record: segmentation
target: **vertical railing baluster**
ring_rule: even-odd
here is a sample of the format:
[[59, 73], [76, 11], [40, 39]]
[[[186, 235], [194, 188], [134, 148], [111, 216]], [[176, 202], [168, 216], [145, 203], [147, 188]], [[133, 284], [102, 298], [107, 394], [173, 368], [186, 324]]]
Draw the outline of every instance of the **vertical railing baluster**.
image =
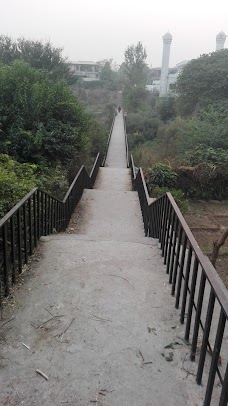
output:
[[222, 343], [224, 332], [226, 320], [225, 316], [222, 309], [221, 309], [217, 331], [214, 348], [213, 350], [211, 363], [209, 375], [207, 385], [206, 393], [204, 401], [204, 406], [210, 406], [211, 402], [212, 392], [213, 394], [214, 383], [216, 372], [217, 367]]
[[41, 236], [45, 235], [45, 216], [44, 209], [45, 211], [44, 206], [44, 194], [42, 191], [40, 196], [41, 198]]
[[197, 257], [195, 255], [193, 270], [191, 284], [189, 301], [188, 308], [186, 325], [185, 334], [185, 340], [188, 341], [189, 339], [191, 323], [192, 318], [192, 314], [194, 302], [194, 298], [195, 294], [196, 284], [198, 272], [199, 262]]
[[149, 218], [149, 222], [148, 237], [150, 237], [154, 238], [153, 220], [154, 216], [153, 215], [153, 211], [150, 205], [148, 209]]
[[164, 207], [164, 203], [165, 201], [163, 197], [159, 199], [159, 235], [158, 239], [159, 237], [159, 241], [161, 244], [162, 236], [162, 225], [163, 221]]
[[41, 193], [38, 189], [37, 194], [37, 238], [39, 239], [41, 235], [42, 226], [40, 225], [42, 224], [41, 219]]
[[57, 228], [58, 226], [57, 231], [60, 232], [61, 230], [61, 209], [59, 201], [57, 204]]
[[164, 259], [164, 264], [166, 264], [167, 260], [167, 256], [169, 243], [170, 239], [170, 230], [172, 218], [173, 209], [172, 211], [172, 206], [169, 202], [168, 220], [167, 223], [166, 235], [165, 242]]
[[167, 253], [167, 260], [166, 273], [169, 274], [170, 269], [171, 253], [174, 247], [175, 250], [174, 243], [174, 235], [176, 220], [176, 216], [174, 210], [172, 211], [171, 220], [171, 224], [170, 235], [168, 248]]
[[50, 215], [51, 219], [50, 228], [50, 233], [53, 233], [53, 229], [54, 217], [54, 201], [52, 197], [51, 196], [50, 209], [51, 213]]
[[27, 221], [27, 202], [25, 202], [23, 206], [23, 225], [24, 223], [23, 232], [23, 238], [24, 242], [23, 246], [24, 250], [24, 259], [26, 265], [28, 261], [28, 236], [27, 231], [28, 233], [27, 226], [28, 228]]
[[16, 254], [15, 250], [16, 246], [15, 241], [15, 218], [13, 214], [10, 220], [11, 234], [11, 251], [12, 269], [12, 284], [14, 284], [16, 279]]
[[28, 210], [29, 226], [29, 254], [32, 255], [33, 249], [33, 232], [32, 215], [32, 211], [31, 198], [29, 198], [28, 203]]
[[22, 238], [21, 221], [21, 209], [19, 208], [17, 212], [17, 216], [18, 234], [18, 270], [20, 274], [22, 271]]
[[208, 342], [213, 314], [215, 301], [215, 296], [213, 291], [212, 288], [211, 288], [208, 306], [207, 310], [207, 314], [205, 323], [205, 327], [203, 337], [198, 367], [196, 379], [196, 382], [200, 385], [201, 385], [206, 355], [207, 350]]
[[196, 351], [197, 347], [198, 337], [200, 322], [202, 309], [204, 294], [205, 289], [206, 277], [204, 272], [202, 269], [201, 273], [201, 277], [199, 290], [198, 297], [196, 312], [194, 328], [192, 343], [191, 348], [191, 353], [190, 358], [193, 362], [195, 359]]
[[51, 219], [52, 215], [51, 208], [51, 200], [52, 200], [51, 196], [48, 196], [48, 234], [51, 234]]
[[223, 382], [223, 386], [221, 395], [220, 400], [219, 406], [227, 406], [228, 402], [228, 361], [227, 363], [225, 375]]
[[34, 242], [34, 247], [38, 246], [37, 245], [38, 233], [38, 227], [37, 220], [38, 222], [37, 210], [37, 206], [38, 192], [33, 194], [33, 224]]
[[174, 266], [175, 257], [177, 254], [177, 239], [179, 223], [178, 219], [175, 213], [174, 229], [173, 232], [174, 235], [172, 243], [173, 246], [172, 247], [171, 256], [169, 264], [169, 271], [168, 269], [169, 277], [169, 283], [171, 284], [172, 282]]
[[44, 235], [47, 236], [48, 234], [48, 196], [45, 192], [45, 204], [44, 202], [45, 208], [45, 231]]
[[9, 292], [9, 261], [7, 244], [8, 242], [8, 232], [7, 228], [8, 226], [8, 222], [6, 222], [3, 226], [3, 256], [4, 260], [3, 279], [3, 283], [4, 295], [7, 296], [8, 296]]
[[178, 266], [180, 266], [180, 262], [179, 264], [180, 258], [180, 253], [182, 240], [183, 230], [181, 224], [179, 227], [179, 231], [177, 247], [175, 261], [173, 269], [173, 275], [172, 286], [171, 295], [175, 295], [176, 286], [176, 282], [177, 276]]
[[157, 207], [157, 203], [155, 201], [154, 205], [153, 214], [154, 230], [155, 237], [157, 240], [158, 236], [158, 229], [157, 225], [158, 217]]
[[184, 240], [181, 254], [181, 258], [179, 270], [177, 287], [176, 300], [175, 304], [175, 308], [178, 309], [179, 307], [180, 296], [182, 284], [183, 275], [183, 271], [185, 262], [185, 258], [187, 245], [187, 237], [185, 233], [184, 234]]
[[164, 256], [164, 251], [165, 233], [167, 219], [168, 201], [167, 195], [164, 196], [163, 211], [162, 229], [161, 232], [161, 244], [162, 256]]
[[52, 226], [52, 231], [56, 230], [54, 231], [56, 231], [57, 227], [56, 226], [56, 214], [57, 204], [57, 200], [53, 199], [53, 212], [52, 223], [53, 221]]
[[186, 266], [185, 275], [184, 286], [182, 298], [182, 303], [180, 321], [182, 325], [184, 323], [186, 304], [187, 300], [188, 286], [189, 278], [191, 269], [192, 257], [192, 248], [191, 245], [188, 249], [188, 253]]

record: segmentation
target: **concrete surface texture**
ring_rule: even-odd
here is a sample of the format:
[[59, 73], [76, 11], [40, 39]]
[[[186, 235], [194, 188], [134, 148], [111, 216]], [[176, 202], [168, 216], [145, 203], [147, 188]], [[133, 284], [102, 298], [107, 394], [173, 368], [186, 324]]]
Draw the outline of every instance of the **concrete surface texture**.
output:
[[[137, 194], [131, 190], [130, 172], [126, 167], [123, 121], [122, 114], [117, 114], [107, 159], [108, 168], [101, 168], [94, 190], [86, 190], [73, 217], [67, 233], [44, 237], [28, 271], [22, 275], [21, 284], [16, 287], [11, 306], [6, 306], [0, 326], [1, 339], [0, 352], [0, 405], [29, 405], [114, 406], [202, 406], [205, 387], [199, 387], [195, 382], [196, 363], [189, 362], [189, 347], [183, 342], [183, 327], [179, 323], [179, 311], [175, 310], [162, 260], [157, 247], [157, 241], [145, 237]], [[41, 371], [46, 377], [39, 374], [37, 370]]]

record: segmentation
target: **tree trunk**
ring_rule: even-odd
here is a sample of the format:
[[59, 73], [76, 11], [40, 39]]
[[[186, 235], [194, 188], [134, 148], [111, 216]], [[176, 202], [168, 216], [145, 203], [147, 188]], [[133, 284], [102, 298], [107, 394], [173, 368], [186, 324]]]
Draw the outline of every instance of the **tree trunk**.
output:
[[213, 251], [211, 257], [211, 261], [214, 267], [215, 267], [216, 261], [218, 257], [220, 247], [223, 246], [228, 236], [228, 230], [227, 228], [217, 241], [213, 242]]

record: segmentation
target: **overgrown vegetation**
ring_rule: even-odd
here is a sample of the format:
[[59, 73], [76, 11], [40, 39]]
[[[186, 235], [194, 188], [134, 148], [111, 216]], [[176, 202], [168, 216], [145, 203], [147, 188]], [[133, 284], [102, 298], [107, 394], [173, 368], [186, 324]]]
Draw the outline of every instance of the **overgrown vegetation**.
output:
[[62, 198], [70, 181], [76, 173], [82, 162], [90, 166], [98, 152], [104, 150], [107, 133], [98, 121], [89, 114], [70, 89], [71, 75], [67, 66], [61, 56], [61, 50], [54, 48], [51, 44], [24, 40], [14, 41], [7, 37], [0, 37], [0, 109], [0, 187], [1, 193], [0, 216], [2, 216], [27, 192], [35, 185], [40, 186], [58, 197]]
[[[172, 188], [173, 194], [177, 190], [181, 190], [185, 198], [216, 199], [228, 199], [228, 117], [227, 113], [228, 105], [228, 79], [227, 70], [228, 50], [222, 50], [199, 58], [188, 63], [178, 77], [175, 96], [159, 98], [158, 96], [145, 94], [144, 99], [140, 90], [135, 87], [135, 94], [139, 90], [138, 105], [133, 101], [129, 103], [129, 96], [125, 105], [128, 111], [127, 126], [129, 137], [129, 142], [137, 166], [142, 166], [147, 174], [153, 175], [158, 168], [157, 164], [165, 165], [176, 174], [176, 185], [163, 185], [155, 182], [152, 194], [156, 192], [157, 188], [165, 187]], [[147, 179], [150, 185], [151, 177]], [[164, 166], [162, 172], [164, 176]]]
[[[126, 48], [124, 62], [117, 68], [112, 60], [99, 61], [100, 71], [100, 81], [85, 82], [80, 79], [75, 80], [62, 54], [62, 50], [49, 44], [22, 38], [15, 41], [6, 36], [0, 36], [0, 183], [6, 197], [1, 201], [0, 216], [19, 198], [18, 191], [23, 191], [22, 195], [36, 183], [62, 198], [65, 189], [82, 162], [90, 165], [98, 151], [104, 152], [106, 137], [110, 127], [115, 106], [122, 103], [122, 94], [125, 111], [127, 111], [127, 129], [129, 136], [129, 146], [134, 155], [136, 165], [144, 168], [151, 194], [157, 196], [166, 190], [171, 190], [180, 204], [188, 198], [215, 199], [226, 199], [228, 195], [228, 115], [228, 83], [227, 68], [228, 50], [224, 50], [201, 57], [188, 63], [178, 77], [175, 96], [159, 98], [157, 94], [148, 92], [145, 88], [147, 78], [151, 73], [146, 63], [146, 51], [141, 42]], [[8, 190], [5, 180], [7, 171], [15, 178], [15, 191]], [[23, 186], [19, 187], [19, 168], [25, 168], [22, 180]], [[172, 173], [176, 182], [169, 182]]]

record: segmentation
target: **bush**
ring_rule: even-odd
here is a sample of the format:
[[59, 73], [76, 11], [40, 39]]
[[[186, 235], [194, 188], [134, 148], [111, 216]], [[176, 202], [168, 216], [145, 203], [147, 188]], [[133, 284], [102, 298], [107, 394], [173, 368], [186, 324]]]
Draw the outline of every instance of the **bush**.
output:
[[158, 98], [156, 106], [156, 109], [160, 118], [163, 122], [166, 122], [172, 119], [176, 116], [175, 105], [175, 98], [173, 97], [161, 97], [163, 98]]
[[156, 115], [149, 111], [150, 112], [136, 113], [129, 113], [127, 117], [127, 133], [130, 134], [129, 141], [132, 148], [139, 143], [137, 138], [135, 139], [138, 135], [141, 139], [141, 143], [155, 139], [160, 122], [159, 118]]
[[189, 152], [189, 160], [192, 165], [196, 165], [200, 163], [205, 162], [211, 163], [215, 165], [228, 165], [228, 150], [227, 150], [220, 148], [205, 147], [204, 145], [199, 144], [196, 148]]
[[0, 154], [0, 197], [1, 195], [0, 204], [0, 217], [4, 216], [7, 212], [25, 196], [33, 187], [37, 186], [58, 198], [62, 200], [69, 187], [69, 183], [67, 180], [67, 175], [60, 166], [55, 167], [50, 167], [38, 166], [34, 164], [24, 163], [19, 163], [7, 155], [5, 154]]
[[185, 195], [182, 190], [178, 189], [170, 189], [166, 187], [163, 187], [155, 186], [151, 194], [151, 197], [155, 197], [158, 198], [164, 195], [165, 193], [170, 192], [175, 200], [178, 206], [182, 212], [183, 213], [187, 211], [189, 206], [189, 203], [185, 196]]
[[160, 157], [159, 155], [151, 143], [149, 144], [151, 145], [145, 144], [141, 144], [141, 142], [138, 146], [134, 147], [135, 148], [131, 151], [134, 158], [135, 165], [138, 167], [149, 168], [154, 165], [160, 161]]
[[217, 166], [211, 163], [204, 162], [193, 167], [185, 166], [187, 167], [180, 167], [176, 169], [178, 176], [177, 183], [178, 187], [182, 189], [186, 196], [190, 198], [201, 199], [211, 199], [222, 200], [228, 198], [228, 169], [227, 165]]
[[37, 168], [36, 165], [32, 165], [27, 163], [20, 164], [12, 159], [7, 155], [3, 154], [0, 154], [0, 197], [1, 195], [0, 204], [0, 217], [4, 216], [18, 201], [36, 185], [36, 178], [35, 173]]
[[152, 191], [154, 186], [165, 187], [171, 188], [175, 187], [177, 179], [177, 174], [168, 166], [160, 163], [158, 164], [157, 164], [151, 169], [147, 172], [147, 181], [149, 185], [149, 187]]
[[62, 82], [53, 83], [48, 77], [46, 73], [33, 68], [24, 62], [16, 61], [11, 65], [0, 66], [0, 105], [1, 129], [0, 151], [9, 154], [15, 159], [22, 162], [30, 162], [56, 165], [57, 164], [67, 165], [79, 155], [85, 146], [85, 139], [84, 134], [87, 129], [87, 124], [89, 120], [82, 106], [73, 95], [66, 84]]

